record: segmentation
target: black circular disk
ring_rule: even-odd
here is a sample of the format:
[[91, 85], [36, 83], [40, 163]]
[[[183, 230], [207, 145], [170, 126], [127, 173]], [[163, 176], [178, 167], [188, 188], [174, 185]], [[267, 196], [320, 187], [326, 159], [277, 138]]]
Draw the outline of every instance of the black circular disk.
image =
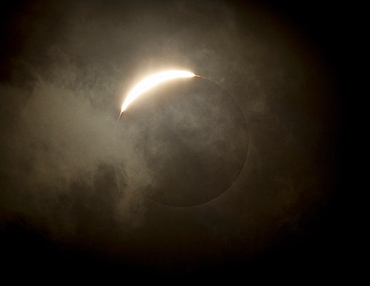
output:
[[123, 163], [129, 182], [140, 192], [154, 201], [171, 206], [193, 206], [207, 202], [219, 196], [227, 190], [238, 177], [246, 160], [248, 149], [248, 134], [246, 122], [243, 114], [232, 96], [218, 85], [206, 79], [198, 77], [171, 80], [162, 83], [141, 95], [129, 106], [122, 116], [117, 129], [117, 151]]

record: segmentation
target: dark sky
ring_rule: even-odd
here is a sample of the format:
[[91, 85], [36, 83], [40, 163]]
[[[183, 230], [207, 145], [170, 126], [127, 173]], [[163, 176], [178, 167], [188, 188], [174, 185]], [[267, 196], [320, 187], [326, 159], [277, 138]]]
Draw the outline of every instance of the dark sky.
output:
[[[234, 278], [277, 273], [289, 276], [312, 277], [329, 276], [342, 267], [341, 260], [348, 251], [343, 246], [345, 218], [342, 207], [343, 193], [347, 186], [346, 169], [347, 97], [349, 86], [346, 70], [349, 66], [348, 47], [350, 24], [342, 16], [350, 8], [319, 1], [289, 3], [285, 1], [10, 1], [1, 9], [0, 52], [0, 252], [7, 271], [72, 275], [121, 275], [125, 279], [131, 277]], [[151, 92], [141, 99], [116, 123], [123, 99], [132, 86], [145, 76], [167, 69], [189, 70], [208, 79], [176, 80]]]

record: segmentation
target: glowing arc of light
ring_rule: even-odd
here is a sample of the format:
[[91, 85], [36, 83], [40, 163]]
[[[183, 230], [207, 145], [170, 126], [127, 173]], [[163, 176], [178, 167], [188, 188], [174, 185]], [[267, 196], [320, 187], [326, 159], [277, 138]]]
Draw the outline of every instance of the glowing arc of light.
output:
[[126, 109], [135, 99], [146, 91], [162, 82], [172, 79], [177, 78], [192, 77], [197, 76], [193, 73], [185, 71], [171, 70], [155, 74], [146, 78], [141, 81], [130, 91], [125, 100], [122, 106], [121, 111], [121, 115]]

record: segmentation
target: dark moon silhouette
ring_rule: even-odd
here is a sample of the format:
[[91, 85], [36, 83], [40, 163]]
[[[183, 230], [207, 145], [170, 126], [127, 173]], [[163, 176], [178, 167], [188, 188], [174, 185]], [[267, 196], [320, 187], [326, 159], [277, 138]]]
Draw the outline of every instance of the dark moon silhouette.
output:
[[[140, 188], [140, 192], [153, 200], [166, 205], [177, 206], [192, 206], [205, 203], [219, 196], [227, 190], [237, 178], [244, 165], [248, 150], [248, 134], [246, 122], [244, 116], [236, 102], [228, 92], [217, 84], [203, 78], [196, 77], [188, 79], [175, 79], [160, 84], [136, 99], [125, 113], [119, 125], [117, 143], [118, 152], [133, 145], [135, 154], [144, 154], [145, 160], [140, 166], [146, 169], [150, 178], [147, 185]], [[133, 144], [126, 144], [129, 139]]]

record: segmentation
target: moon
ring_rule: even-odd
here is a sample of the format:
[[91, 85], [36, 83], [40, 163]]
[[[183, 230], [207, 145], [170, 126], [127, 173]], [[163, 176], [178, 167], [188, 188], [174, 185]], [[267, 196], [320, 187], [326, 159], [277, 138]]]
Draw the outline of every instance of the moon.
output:
[[[244, 166], [247, 157], [249, 141], [248, 129], [243, 113], [234, 99], [227, 91], [217, 84], [200, 76], [189, 73], [172, 72], [157, 74], [142, 81], [130, 92], [131, 96], [126, 99], [124, 108], [146, 90], [145, 99], [138, 99], [135, 104], [130, 106], [130, 112], [119, 122], [116, 134], [117, 142], [117, 160], [125, 166], [125, 176], [130, 187], [146, 197], [163, 205], [178, 207], [188, 207], [203, 204], [219, 197], [229, 189], [237, 179]], [[157, 84], [171, 78], [175, 79], [151, 89], [149, 89]]]
[[125, 111], [126, 109], [135, 99], [146, 91], [162, 82], [175, 78], [194, 77], [195, 75], [196, 74], [185, 71], [171, 70], [169, 71], [161, 72], [148, 77], [139, 82], [129, 93], [126, 98], [123, 104], [121, 109], [121, 113]]

